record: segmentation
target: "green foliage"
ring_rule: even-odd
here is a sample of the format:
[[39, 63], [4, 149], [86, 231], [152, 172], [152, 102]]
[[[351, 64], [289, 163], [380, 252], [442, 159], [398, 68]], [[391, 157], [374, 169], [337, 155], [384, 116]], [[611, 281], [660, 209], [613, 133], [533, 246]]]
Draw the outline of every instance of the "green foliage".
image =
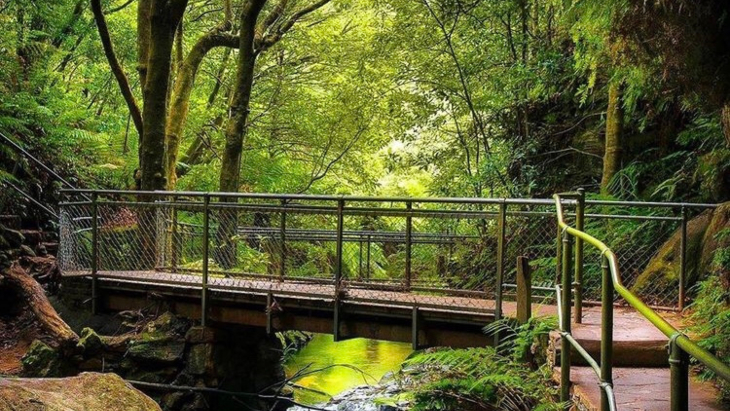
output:
[[442, 377], [436, 381], [426, 384], [414, 394], [414, 410], [555, 410], [562, 409], [554, 400], [556, 392], [550, 380], [550, 371], [546, 366], [533, 370], [530, 365], [523, 362], [525, 351], [530, 349], [536, 338], [544, 336], [555, 326], [554, 319], [533, 319], [527, 325], [515, 326], [504, 321], [490, 327], [489, 332], [505, 332], [506, 341], [498, 351], [490, 347], [458, 350], [438, 350], [416, 354], [405, 363], [409, 366], [420, 366], [441, 371]]

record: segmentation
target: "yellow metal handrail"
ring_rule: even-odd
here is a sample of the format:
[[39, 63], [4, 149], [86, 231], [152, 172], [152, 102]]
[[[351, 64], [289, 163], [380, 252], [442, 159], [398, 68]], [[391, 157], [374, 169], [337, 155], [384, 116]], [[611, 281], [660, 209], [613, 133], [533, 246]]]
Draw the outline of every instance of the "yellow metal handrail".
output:
[[[615, 254], [605, 243], [590, 235], [567, 224], [564, 219], [562, 194], [554, 195], [559, 227], [565, 237], [564, 244], [571, 236], [593, 246], [599, 250], [604, 259], [604, 276], [609, 276], [603, 284], [612, 288], [630, 305], [665, 335], [669, 338], [670, 346], [670, 362], [672, 377], [672, 410], [688, 410], [687, 397], [687, 372], [686, 355], [690, 355], [726, 381], [730, 381], [730, 368], [711, 353], [698, 345], [678, 330], [624, 286], [621, 280], [618, 260]], [[611, 314], [609, 324], [603, 324], [602, 339], [612, 339], [613, 323]], [[610, 364], [601, 364], [601, 370], [608, 366], [607, 375], [611, 375]], [[605, 310], [608, 304], [613, 310], [612, 301], [602, 301]], [[570, 301], [561, 302], [567, 305], [569, 311]], [[613, 381], [602, 381], [611, 385]], [[568, 324], [571, 319], [568, 314]], [[609, 347], [602, 346], [602, 350]], [[566, 271], [564, 266], [564, 276]]]

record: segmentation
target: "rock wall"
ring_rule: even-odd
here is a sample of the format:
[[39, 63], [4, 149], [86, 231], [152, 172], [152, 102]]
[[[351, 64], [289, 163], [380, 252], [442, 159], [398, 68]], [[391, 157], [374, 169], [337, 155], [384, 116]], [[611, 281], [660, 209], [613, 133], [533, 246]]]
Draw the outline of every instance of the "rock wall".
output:
[[[190, 321], [165, 312], [156, 319], [145, 324], [136, 331], [116, 336], [100, 336], [88, 327], [81, 332], [76, 355], [70, 358], [64, 358], [41, 342], [35, 343], [23, 359], [23, 375], [39, 377], [61, 376], [80, 371], [113, 372], [128, 380], [164, 385], [213, 388], [233, 392], [257, 393], [284, 380], [284, 373], [281, 364], [281, 344], [276, 337], [267, 335], [263, 329], [239, 326], [209, 327], [205, 328], [196, 326]], [[171, 390], [161, 387], [140, 387], [161, 405], [162, 409], [171, 411], [216, 410], [241, 410], [241, 400], [258, 409], [270, 409], [272, 404], [255, 398], [196, 392]]]
[[[714, 210], [707, 210], [687, 223], [687, 269], [685, 286], [689, 289], [700, 281], [704, 279], [713, 272], [713, 258], [716, 251], [720, 248], [730, 247], [730, 238], [722, 238], [718, 235], [721, 231], [730, 228], [730, 202], [722, 204]], [[664, 290], [666, 293], [675, 292], [678, 286], [680, 265], [680, 255], [681, 233], [679, 229], [660, 249], [637, 279], [632, 290], [642, 296], [645, 289], [655, 292]], [[726, 269], [718, 273], [726, 286], [730, 286], [730, 272]]]

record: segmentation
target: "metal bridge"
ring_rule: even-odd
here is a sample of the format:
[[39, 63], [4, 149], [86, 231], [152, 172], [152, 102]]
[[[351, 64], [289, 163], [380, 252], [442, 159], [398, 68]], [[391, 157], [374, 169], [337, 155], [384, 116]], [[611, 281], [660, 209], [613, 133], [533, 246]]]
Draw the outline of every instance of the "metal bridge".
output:
[[[723, 377], [730, 377], [729, 369], [680, 333], [653, 309], [681, 311], [686, 303], [687, 221], [693, 216], [716, 205], [601, 201], [585, 199], [582, 191], [546, 199], [402, 198], [221, 193], [66, 190], [67, 200], [60, 205], [60, 264], [69, 286], [86, 286], [92, 310], [124, 310], [159, 304], [203, 322], [233, 322], [265, 327], [270, 331], [292, 329], [332, 333], [336, 339], [363, 337], [411, 342], [415, 348], [428, 345], [472, 346], [489, 343], [480, 328], [507, 315], [524, 319], [532, 312], [548, 315], [560, 314], [560, 335], [563, 353], [577, 352], [595, 372], [602, 391], [602, 410], [616, 410], [612, 372], [614, 305], [630, 305], [671, 341], [672, 410], [687, 409], [687, 355], [691, 355]], [[637, 281], [662, 244], [675, 232], [680, 232], [676, 276], [665, 282]], [[595, 359], [571, 333], [571, 324], [582, 322], [584, 305], [601, 305], [600, 361]], [[571, 355], [561, 355], [561, 400], [570, 400]]]

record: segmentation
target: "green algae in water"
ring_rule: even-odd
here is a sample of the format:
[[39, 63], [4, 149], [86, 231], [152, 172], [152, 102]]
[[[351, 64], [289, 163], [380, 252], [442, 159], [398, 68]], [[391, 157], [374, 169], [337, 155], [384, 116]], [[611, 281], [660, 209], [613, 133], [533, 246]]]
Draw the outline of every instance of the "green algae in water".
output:
[[[318, 372], [304, 377], [294, 382], [298, 385], [333, 396], [360, 385], [375, 384], [388, 372], [398, 370], [401, 364], [412, 352], [411, 344], [358, 338], [337, 342], [333, 342], [333, 335], [317, 334], [302, 350], [290, 358], [285, 364], [286, 373], [289, 378], [303, 368], [312, 364], [307, 371], [311, 371], [330, 367]], [[314, 392], [298, 389], [295, 395], [296, 400], [304, 404], [311, 405], [328, 401], [327, 397]], [[359, 369], [362, 373], [349, 367], [332, 366], [337, 364], [346, 364]]]

